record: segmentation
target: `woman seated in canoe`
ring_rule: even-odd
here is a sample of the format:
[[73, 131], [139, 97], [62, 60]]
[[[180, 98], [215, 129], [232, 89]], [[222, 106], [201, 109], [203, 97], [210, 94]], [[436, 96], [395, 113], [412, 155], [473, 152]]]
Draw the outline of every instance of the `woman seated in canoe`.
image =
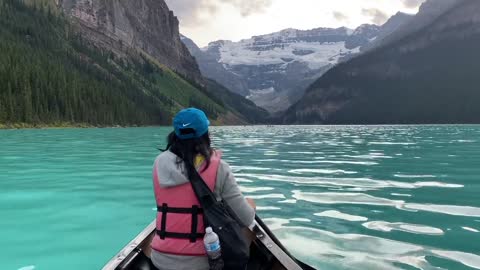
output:
[[244, 227], [253, 227], [255, 212], [255, 203], [250, 199], [246, 199], [242, 194], [228, 164], [221, 159], [221, 152], [212, 149], [208, 129], [210, 123], [203, 111], [194, 108], [190, 108], [181, 111], [175, 116], [173, 124], [174, 130], [167, 138], [168, 142], [166, 150], [157, 157], [153, 168], [154, 190], [158, 209], [157, 218], [157, 232], [151, 244], [152, 250], [151, 258], [154, 265], [160, 270], [209, 270], [209, 265], [202, 237], [205, 231], [199, 202], [188, 179], [186, 164], [193, 164], [203, 179], [219, 200], [223, 199], [232, 209]]

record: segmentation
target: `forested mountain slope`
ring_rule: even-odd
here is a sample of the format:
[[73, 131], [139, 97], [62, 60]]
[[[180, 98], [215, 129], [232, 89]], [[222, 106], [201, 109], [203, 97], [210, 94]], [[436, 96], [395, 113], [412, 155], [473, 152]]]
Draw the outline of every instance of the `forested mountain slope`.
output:
[[173, 114], [181, 108], [195, 106], [204, 109], [213, 120], [227, 117], [235, 123], [243, 123], [247, 120], [236, 111], [228, 109], [220, 100], [212, 97], [205, 87], [172, 71], [155, 58], [141, 50], [126, 45], [121, 54], [102, 48], [84, 37], [78, 25], [72, 22], [52, 5], [50, 1], [38, 1], [28, 6], [17, 0], [0, 0], [0, 125], [11, 125], [17, 123], [23, 123], [27, 125], [56, 125], [63, 123], [93, 125], [97, 126], [170, 124]]

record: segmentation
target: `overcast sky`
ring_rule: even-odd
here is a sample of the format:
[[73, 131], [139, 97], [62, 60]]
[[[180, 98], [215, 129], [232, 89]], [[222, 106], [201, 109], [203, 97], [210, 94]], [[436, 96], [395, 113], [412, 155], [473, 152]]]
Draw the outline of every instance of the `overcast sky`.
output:
[[364, 23], [382, 24], [392, 15], [399, 11], [410, 13], [417, 13], [419, 5], [425, 0], [165, 0], [169, 6], [179, 18], [181, 33], [191, 38], [201, 47], [206, 46], [209, 42], [221, 39], [226, 39], [235, 41], [257, 35], [266, 34], [287, 28], [306, 29], [321, 27], [336, 27], [345, 26], [354, 28]]

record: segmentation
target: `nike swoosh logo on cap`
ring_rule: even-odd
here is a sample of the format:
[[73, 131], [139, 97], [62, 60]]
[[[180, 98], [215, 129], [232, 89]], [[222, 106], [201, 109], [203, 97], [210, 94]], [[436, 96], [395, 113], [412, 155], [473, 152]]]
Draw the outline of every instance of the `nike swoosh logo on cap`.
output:
[[186, 124], [182, 124], [184, 128], [185, 127], [187, 127], [192, 124], [190, 123]]

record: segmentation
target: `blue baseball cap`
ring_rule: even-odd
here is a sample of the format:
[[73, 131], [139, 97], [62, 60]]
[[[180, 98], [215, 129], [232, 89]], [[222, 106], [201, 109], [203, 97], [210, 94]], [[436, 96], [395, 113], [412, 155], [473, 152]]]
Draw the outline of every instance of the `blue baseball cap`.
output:
[[[208, 130], [210, 123], [205, 113], [201, 110], [194, 108], [189, 108], [182, 110], [174, 117], [173, 124], [176, 136], [183, 140], [188, 139], [199, 138], [209, 131]], [[181, 131], [191, 129], [195, 132], [191, 133], [186, 133]]]

